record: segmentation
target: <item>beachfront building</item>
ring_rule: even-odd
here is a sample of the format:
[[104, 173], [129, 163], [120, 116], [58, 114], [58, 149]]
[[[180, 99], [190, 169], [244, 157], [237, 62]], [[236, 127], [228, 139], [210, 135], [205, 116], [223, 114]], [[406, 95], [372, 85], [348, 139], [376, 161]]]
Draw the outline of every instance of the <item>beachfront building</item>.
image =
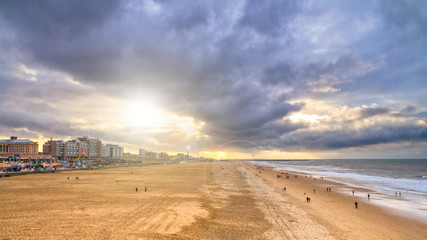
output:
[[180, 162], [184, 162], [189, 160], [189, 156], [188, 154], [178, 153], [177, 156], [177, 160]]
[[164, 152], [161, 152], [157, 154], [157, 159], [161, 161], [169, 161], [170, 159], [169, 155], [168, 154]]
[[65, 142], [64, 140], [51, 140], [46, 142], [43, 146], [43, 154], [49, 154], [53, 157], [55, 157], [60, 160], [65, 160], [69, 161], [75, 159], [85, 157], [89, 152], [89, 146], [86, 142], [82, 142], [77, 139], [73, 139], [75, 140], [70, 140]]
[[145, 159], [149, 161], [153, 161], [157, 160], [157, 153], [153, 152], [146, 152], [145, 155]]
[[145, 158], [145, 154], [150, 151], [146, 150], [147, 149], [139, 149], [139, 155], [141, 158]]
[[49, 154], [53, 157], [55, 157], [60, 160], [64, 160], [66, 155], [65, 150], [64, 152], [65, 142], [64, 140], [52, 140], [51, 138], [51, 140], [44, 143], [43, 146], [43, 154]]
[[120, 145], [110, 144], [105, 144], [107, 145], [102, 144], [102, 156], [105, 158], [118, 159], [122, 159], [123, 157], [123, 147], [118, 146]]
[[86, 142], [82, 142], [77, 139], [73, 139], [75, 140], [70, 140], [66, 142], [65, 146], [66, 152], [66, 160], [70, 160], [78, 158], [82, 158], [82, 157], [86, 156], [89, 151], [89, 146]]
[[102, 143], [100, 139], [95, 139], [84, 136], [85, 137], [76, 138], [82, 143], [86, 143], [88, 146], [88, 150], [84, 152], [84, 157], [93, 158], [98, 158], [102, 157]]
[[26, 139], [20, 139], [19, 140], [17, 136], [11, 136], [10, 139], [2, 140], [0, 140], [0, 154], [3, 155], [24, 154], [38, 154], [38, 142], [36, 142]]

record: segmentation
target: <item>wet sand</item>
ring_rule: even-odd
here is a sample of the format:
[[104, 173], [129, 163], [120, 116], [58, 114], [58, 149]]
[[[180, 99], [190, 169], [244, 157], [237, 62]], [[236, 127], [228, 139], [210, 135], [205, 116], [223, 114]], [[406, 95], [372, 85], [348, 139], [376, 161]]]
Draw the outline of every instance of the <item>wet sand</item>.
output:
[[[0, 212], [0, 239], [20, 239], [24, 238], [37, 239], [113, 239], [426, 239], [427, 233], [425, 224], [389, 213], [378, 207], [362, 203], [359, 209], [354, 209], [352, 197], [337, 193], [319, 189], [315, 196], [311, 195], [311, 203], [307, 204], [303, 193], [323, 183], [303, 178], [276, 178], [277, 173], [268, 169], [261, 170], [247, 163], [215, 162], [202, 162], [180, 164], [79, 171], [28, 175], [0, 179], [0, 201], [2, 205]], [[286, 192], [281, 191], [284, 185], [288, 188]], [[145, 193], [145, 185], [149, 189]]]

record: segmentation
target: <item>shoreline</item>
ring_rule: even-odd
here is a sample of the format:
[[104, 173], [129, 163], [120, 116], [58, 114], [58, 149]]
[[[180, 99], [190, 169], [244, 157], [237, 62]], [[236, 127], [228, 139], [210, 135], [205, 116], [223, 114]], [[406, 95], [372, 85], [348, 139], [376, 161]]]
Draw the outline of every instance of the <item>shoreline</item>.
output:
[[[353, 196], [349, 194], [343, 194], [337, 189], [347, 187], [345, 184], [333, 182], [326, 179], [318, 179], [306, 177], [303, 172], [294, 173], [288, 170], [289, 180], [284, 177], [277, 178], [279, 172], [275, 171], [273, 167], [262, 166], [251, 163], [243, 163], [258, 177], [262, 178], [267, 183], [279, 189], [286, 187], [286, 191], [282, 191], [282, 194], [288, 197], [299, 207], [311, 213], [314, 218], [319, 222], [328, 225], [340, 233], [338, 234], [345, 239], [425, 239], [427, 236], [426, 228], [427, 224], [419, 219], [415, 219], [408, 216], [374, 204], [368, 201], [367, 197]], [[356, 227], [362, 232], [368, 235], [376, 236], [379, 231], [383, 237], [372, 237], [364, 238], [355, 237], [354, 232]], [[359, 192], [368, 194], [369, 190], [362, 188], [354, 188], [355, 192]], [[414, 233], [418, 231], [420, 235], [410, 237], [411, 233]], [[311, 197], [311, 203], [305, 202], [306, 197]], [[358, 201], [358, 209], [355, 209], [354, 201]], [[333, 192], [327, 192], [326, 187], [331, 187]], [[314, 194], [313, 189], [316, 190]]]
[[[264, 165], [257, 162], [250, 162], [250, 164], [270, 169], [277, 172], [288, 172], [303, 177], [307, 177], [321, 181], [328, 182], [329, 184], [339, 186], [334, 190], [341, 194], [349, 196], [353, 196], [357, 197], [369, 204], [377, 206], [396, 214], [427, 224], [427, 209], [418, 201], [422, 201], [426, 197], [424, 194], [418, 193], [405, 192], [403, 196], [394, 195], [390, 194], [391, 190], [390, 190], [358, 185], [335, 179], [331, 179], [330, 176], [307, 172], [291, 170], [287, 170], [286, 167]], [[370, 199], [366, 201], [368, 193], [370, 195]], [[352, 194], [352, 190], [357, 190], [359, 190], [354, 192], [354, 195]], [[414, 206], [419, 208], [414, 208]]]

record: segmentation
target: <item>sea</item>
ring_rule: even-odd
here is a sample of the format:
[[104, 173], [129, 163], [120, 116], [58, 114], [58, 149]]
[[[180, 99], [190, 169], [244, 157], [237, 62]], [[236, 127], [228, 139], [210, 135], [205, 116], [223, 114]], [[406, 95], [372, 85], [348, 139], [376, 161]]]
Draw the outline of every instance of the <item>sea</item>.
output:
[[276, 170], [282, 172], [286, 171], [299, 172], [303, 175], [311, 175], [311, 177], [322, 177], [327, 180], [345, 184], [347, 187], [336, 189], [345, 194], [353, 195], [352, 190], [356, 187], [367, 189], [367, 192], [355, 192], [355, 197], [363, 197], [367, 198], [367, 194], [370, 193], [370, 203], [382, 206], [397, 213], [420, 220], [427, 223], [427, 159], [333, 159], [311, 160], [260, 160], [251, 161], [253, 164], [272, 167]]

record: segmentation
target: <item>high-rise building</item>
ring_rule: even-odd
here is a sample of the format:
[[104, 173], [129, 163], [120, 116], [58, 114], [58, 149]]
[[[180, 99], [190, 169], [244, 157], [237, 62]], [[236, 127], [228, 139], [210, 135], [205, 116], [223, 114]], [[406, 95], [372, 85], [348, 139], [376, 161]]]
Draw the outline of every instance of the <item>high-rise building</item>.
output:
[[144, 158], [146, 153], [149, 152], [148, 150], [144, 149], [139, 149], [139, 156], [143, 158]]
[[84, 157], [94, 158], [98, 158], [102, 157], [102, 143], [100, 139], [95, 139], [85, 136], [83, 137], [77, 138], [81, 143], [83, 142], [87, 144], [88, 145], [88, 149], [87, 154], [85, 151], [85, 155]]
[[77, 139], [73, 139], [75, 140], [70, 140], [65, 143], [66, 155], [66, 159], [69, 160], [76, 158], [81, 158], [87, 156], [88, 156], [89, 149], [89, 145], [85, 142], [82, 142]]
[[157, 153], [153, 152], [146, 152], [145, 155], [145, 159], [147, 160], [154, 161], [152, 160], [157, 160]]
[[65, 141], [61, 140], [52, 140], [51, 138], [51, 140], [44, 143], [43, 146], [43, 154], [49, 154], [53, 157], [55, 157], [62, 160], [65, 160], [66, 156], [66, 152], [64, 151], [65, 145]]
[[38, 143], [27, 139], [22, 139], [22, 140], [15, 136], [11, 136], [10, 139], [4, 140], [0, 140], [0, 154], [38, 154]]
[[102, 148], [102, 156], [106, 158], [118, 159], [122, 159], [123, 157], [123, 147], [118, 146], [120, 145], [108, 144], [104, 145], [103, 143]]
[[157, 159], [158, 159], [162, 161], [169, 161], [170, 159], [169, 155], [167, 153], [163, 152], [159, 153], [158, 154]]
[[66, 142], [63, 140], [51, 140], [46, 142], [43, 146], [43, 154], [49, 154], [61, 160], [70, 160], [78, 158], [88, 158], [90, 153], [89, 148], [89, 144], [83, 141], [77, 139], [73, 139], [75, 140], [70, 140]]

